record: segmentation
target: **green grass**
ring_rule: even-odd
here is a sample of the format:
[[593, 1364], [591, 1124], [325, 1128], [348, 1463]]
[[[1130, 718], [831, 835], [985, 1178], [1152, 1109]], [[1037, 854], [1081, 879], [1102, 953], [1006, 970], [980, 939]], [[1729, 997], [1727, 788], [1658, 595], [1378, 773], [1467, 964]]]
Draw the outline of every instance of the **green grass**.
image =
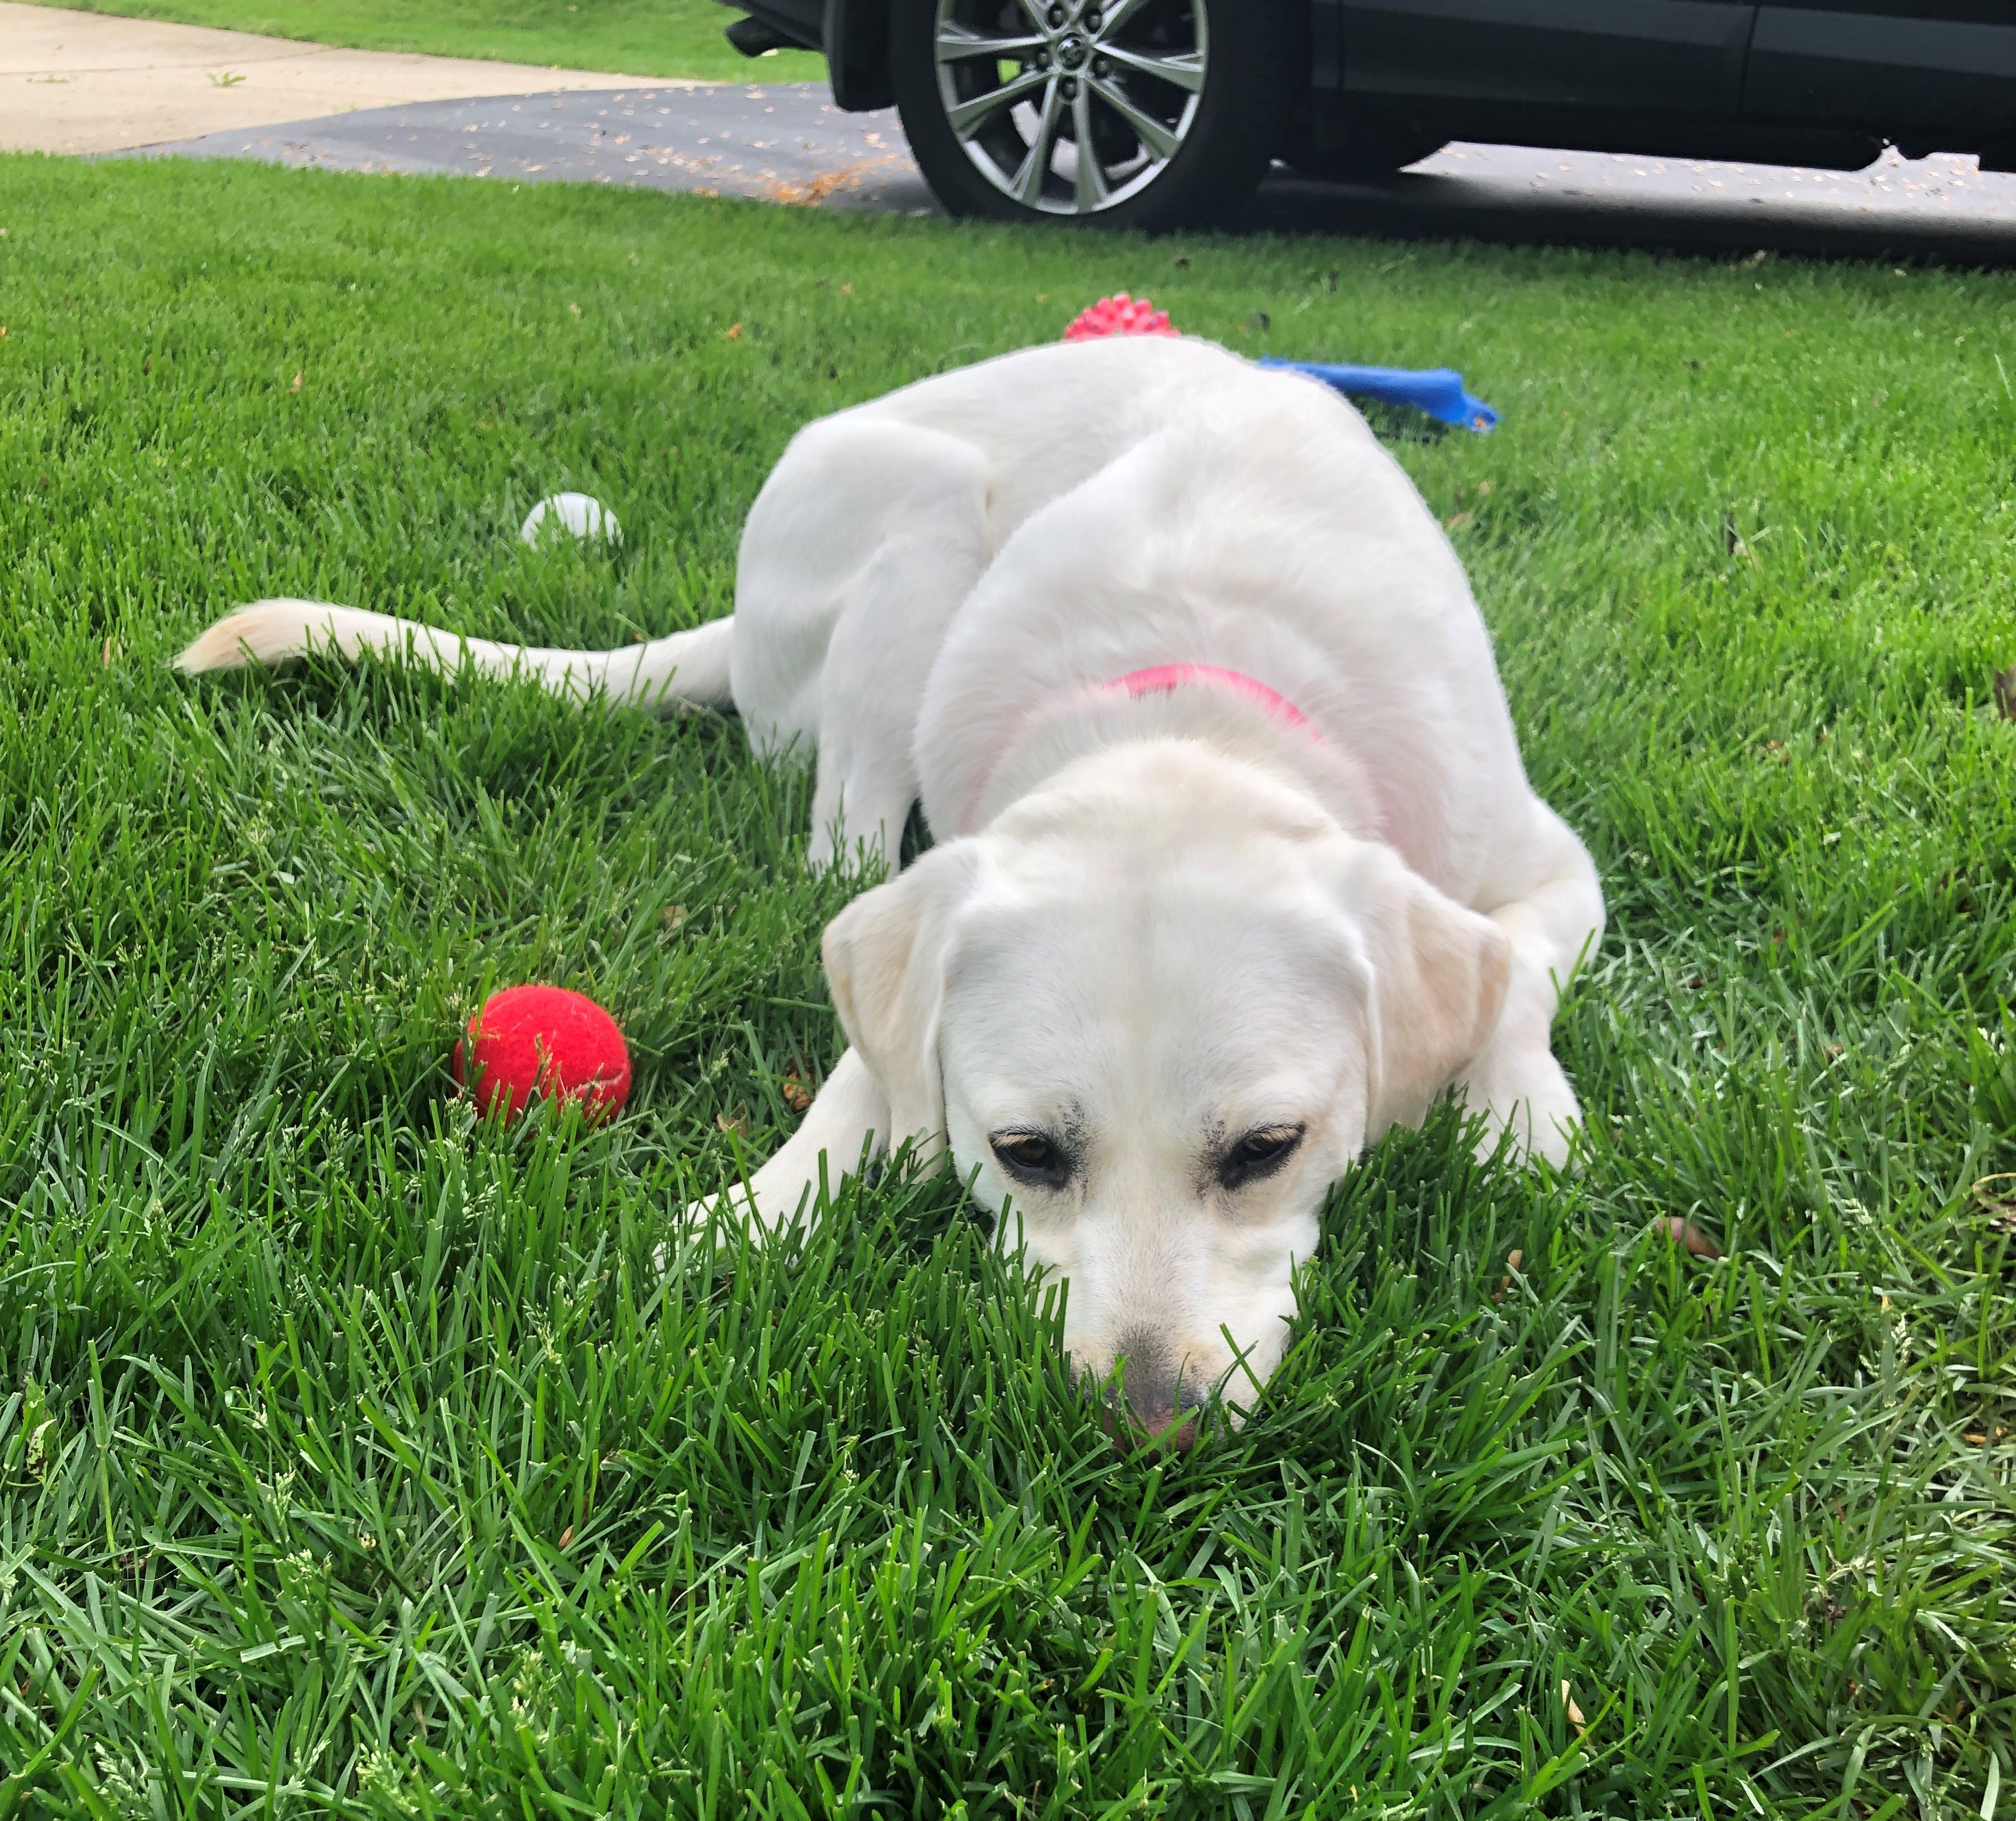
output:
[[824, 59], [812, 52], [783, 50], [751, 61], [728, 46], [722, 33], [738, 14], [711, 0], [45, 0], [97, 13], [219, 27], [362, 49], [429, 53], [632, 74], [741, 81], [815, 81], [826, 79]]
[[[0, 1814], [1044, 1816], [2006, 1816], [2016, 1763], [2014, 1222], [1971, 1186], [2015, 1164], [2016, 730], [1989, 706], [1989, 676], [2016, 655], [2016, 290], [2009, 275], [1304, 239], [1102, 240], [589, 190], [15, 159], [0, 167]], [[796, 425], [941, 367], [1054, 335], [1083, 302], [1122, 287], [1248, 351], [1462, 367], [1503, 427], [1396, 445], [1473, 569], [1537, 785], [1589, 840], [1609, 889], [1612, 929], [1557, 1031], [1590, 1117], [1586, 1167], [1562, 1181], [1471, 1164], [1453, 1119], [1384, 1142], [1338, 1189], [1291, 1355], [1245, 1432], [1175, 1464], [1119, 1456], [1062, 1384], [1050, 1312], [936, 1181], [850, 1191], [792, 1262], [729, 1245], [650, 1268], [679, 1205], [787, 1128], [782, 1077], [837, 1053], [815, 939], [848, 888], [801, 871], [807, 779], [753, 764], [733, 722], [577, 714], [520, 686], [446, 684], [389, 667], [185, 682], [167, 660], [214, 614], [263, 593], [319, 595], [549, 643], [620, 643], [725, 611], [739, 519]], [[488, 986], [536, 976], [593, 991], [626, 1024], [638, 1084], [619, 1123], [478, 1129], [449, 1089], [449, 1042]], [[513, 534], [531, 498], [571, 485], [608, 499], [628, 531], [615, 556], [524, 550]], [[1649, 1223], [1690, 1213], [1726, 1240], [1719, 1264], [1681, 1258]]]

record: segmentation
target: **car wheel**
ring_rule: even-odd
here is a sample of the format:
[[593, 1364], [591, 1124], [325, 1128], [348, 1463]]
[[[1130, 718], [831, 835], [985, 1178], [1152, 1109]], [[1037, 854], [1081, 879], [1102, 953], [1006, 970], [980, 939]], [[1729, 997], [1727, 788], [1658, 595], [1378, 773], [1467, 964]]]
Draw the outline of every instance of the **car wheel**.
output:
[[1222, 216], [1248, 194], [1266, 166], [1287, 99], [1294, 40], [1284, 0], [894, 0], [890, 24], [892, 81], [907, 139], [928, 182], [951, 213], [1002, 219], [1053, 219], [1150, 229]]

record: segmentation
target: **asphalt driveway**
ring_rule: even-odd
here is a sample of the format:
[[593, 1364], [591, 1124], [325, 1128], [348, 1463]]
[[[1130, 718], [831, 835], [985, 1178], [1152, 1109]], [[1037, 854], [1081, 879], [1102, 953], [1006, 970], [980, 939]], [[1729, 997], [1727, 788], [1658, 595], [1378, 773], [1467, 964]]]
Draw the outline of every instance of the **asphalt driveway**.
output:
[[223, 132], [144, 148], [146, 155], [258, 158], [299, 167], [403, 173], [445, 173], [521, 181], [586, 182], [857, 209], [935, 211], [893, 111], [866, 116], [841, 113], [823, 85], [661, 85], [470, 100], [447, 99], [372, 110], [247, 131]]
[[[1370, 185], [1319, 185], [1278, 170], [1253, 206], [1254, 225], [1281, 231], [1312, 229], [1697, 248], [1756, 249], [1998, 265], [2016, 263], [2016, 175], [1979, 172], [1971, 158], [1885, 159], [1856, 173], [1458, 144], [1391, 179]], [[434, 100], [250, 130], [217, 132], [145, 148], [147, 155], [245, 157], [333, 169], [455, 174], [515, 181], [585, 182], [855, 209], [936, 212], [893, 113], [843, 114], [822, 85], [638, 86], [495, 99]]]

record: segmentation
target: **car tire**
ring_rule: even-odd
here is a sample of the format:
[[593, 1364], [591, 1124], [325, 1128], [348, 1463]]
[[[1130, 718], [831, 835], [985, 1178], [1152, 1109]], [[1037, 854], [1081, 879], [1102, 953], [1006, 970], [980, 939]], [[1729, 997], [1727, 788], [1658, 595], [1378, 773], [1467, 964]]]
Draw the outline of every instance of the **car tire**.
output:
[[[1294, 80], [1293, 12], [1285, 0], [892, 0], [890, 63], [898, 106], [913, 153], [937, 197], [953, 215], [1149, 229], [1223, 219], [1249, 196], [1273, 153]], [[1097, 153], [1089, 169], [1078, 157], [1078, 133], [1087, 127]]]

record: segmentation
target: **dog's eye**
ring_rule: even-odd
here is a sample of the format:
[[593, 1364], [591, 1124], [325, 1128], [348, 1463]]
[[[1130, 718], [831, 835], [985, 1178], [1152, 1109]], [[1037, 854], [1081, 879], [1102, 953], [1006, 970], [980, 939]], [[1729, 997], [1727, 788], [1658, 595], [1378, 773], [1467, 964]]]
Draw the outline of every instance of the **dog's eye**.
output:
[[1226, 1189], [1236, 1189], [1270, 1175], [1283, 1166], [1301, 1144], [1305, 1128], [1298, 1125], [1255, 1128], [1239, 1139], [1225, 1155], [1219, 1166], [1219, 1181]]
[[1028, 1131], [1006, 1131], [991, 1135], [989, 1143], [997, 1159], [1010, 1175], [1026, 1183], [1053, 1188], [1061, 1186], [1070, 1174], [1069, 1160], [1062, 1149], [1043, 1133]]

